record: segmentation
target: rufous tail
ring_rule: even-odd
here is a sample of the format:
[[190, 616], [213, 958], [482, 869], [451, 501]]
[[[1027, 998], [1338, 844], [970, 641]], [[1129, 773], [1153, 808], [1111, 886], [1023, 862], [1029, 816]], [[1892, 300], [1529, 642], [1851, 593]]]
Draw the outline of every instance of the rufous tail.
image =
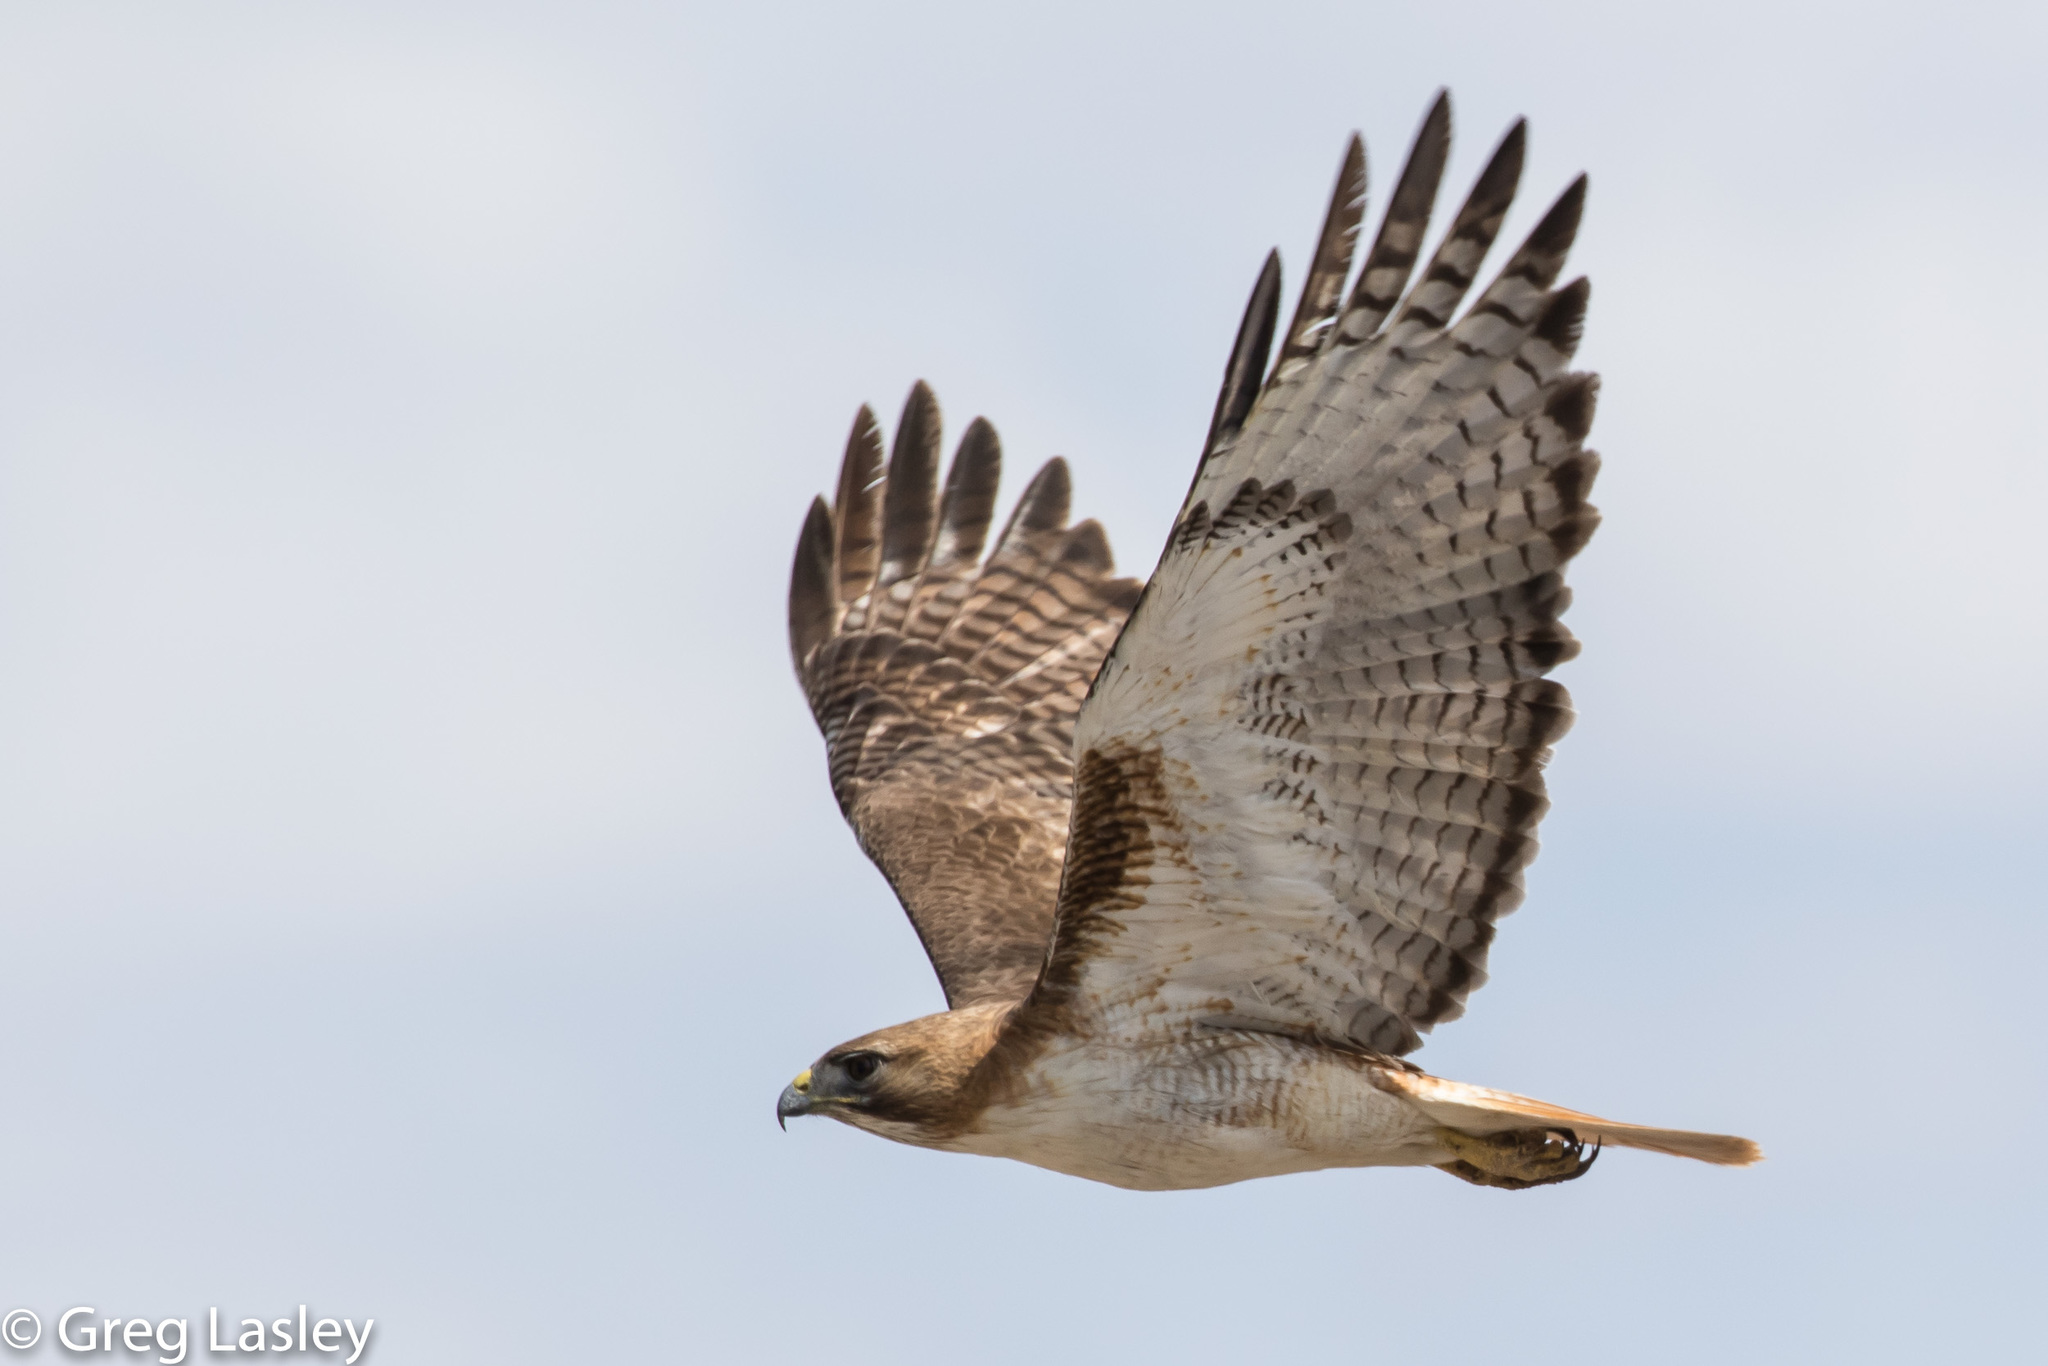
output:
[[1748, 1166], [1763, 1159], [1759, 1146], [1747, 1138], [1619, 1123], [1523, 1096], [1419, 1074], [1388, 1070], [1374, 1074], [1377, 1086], [1407, 1099], [1435, 1122], [1466, 1133], [1485, 1134], [1537, 1127], [1568, 1128], [1582, 1140], [1664, 1153], [1721, 1165]]

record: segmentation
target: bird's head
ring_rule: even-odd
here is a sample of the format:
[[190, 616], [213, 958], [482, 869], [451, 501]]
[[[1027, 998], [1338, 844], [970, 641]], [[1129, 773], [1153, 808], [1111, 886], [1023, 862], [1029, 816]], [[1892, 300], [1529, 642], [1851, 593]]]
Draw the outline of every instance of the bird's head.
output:
[[778, 1123], [800, 1115], [821, 1114], [898, 1141], [927, 1144], [944, 1140], [962, 1119], [969, 1077], [992, 1045], [1008, 1006], [995, 1006], [947, 1012], [867, 1034], [829, 1050], [785, 1087], [777, 1104]]

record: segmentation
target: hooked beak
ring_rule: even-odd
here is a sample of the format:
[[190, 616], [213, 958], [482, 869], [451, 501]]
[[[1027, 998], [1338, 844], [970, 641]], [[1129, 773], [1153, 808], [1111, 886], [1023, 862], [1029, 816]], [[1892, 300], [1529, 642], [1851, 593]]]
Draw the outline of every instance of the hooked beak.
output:
[[778, 1126], [786, 1130], [786, 1118], [809, 1114], [814, 1108], [810, 1095], [813, 1073], [807, 1068], [794, 1079], [782, 1092], [776, 1107]]

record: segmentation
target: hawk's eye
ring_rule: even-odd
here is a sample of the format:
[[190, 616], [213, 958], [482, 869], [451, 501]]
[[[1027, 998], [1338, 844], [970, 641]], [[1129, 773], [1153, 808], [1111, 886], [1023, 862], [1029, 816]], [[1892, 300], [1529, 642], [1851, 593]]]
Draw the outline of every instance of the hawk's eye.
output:
[[848, 1077], [856, 1083], [863, 1083], [869, 1080], [879, 1068], [882, 1060], [878, 1055], [870, 1052], [859, 1052], [848, 1055], [841, 1060], [841, 1064]]

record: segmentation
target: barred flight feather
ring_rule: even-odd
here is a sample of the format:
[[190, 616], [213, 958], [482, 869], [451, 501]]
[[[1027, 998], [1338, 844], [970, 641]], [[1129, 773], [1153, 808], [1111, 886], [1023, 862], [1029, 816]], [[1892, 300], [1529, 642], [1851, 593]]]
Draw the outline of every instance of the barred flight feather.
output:
[[1072, 725], [1081, 700], [1138, 592], [1135, 581], [1116, 579], [1106, 537], [1093, 521], [1067, 528], [1070, 481], [1064, 462], [1054, 459], [1034, 477], [985, 563], [981, 559], [1000, 479], [1001, 455], [996, 429], [979, 417], [969, 425], [940, 490], [940, 412], [922, 381], [912, 390], [885, 470], [880, 430], [864, 406], [854, 421], [834, 507], [814, 503], [799, 541], [791, 583], [790, 630], [797, 671], [826, 742], [832, 789], [861, 842], [902, 899], [954, 1007], [1022, 997], [1037, 974], [1050, 932], [1072, 794]]
[[1450, 112], [1448, 93], [1440, 90], [1418, 133], [1375, 241], [1361, 270], [1332, 340], [1359, 341], [1371, 336], [1400, 299], [1425, 236], [1449, 150]]
[[[1278, 315], [1281, 269], [1276, 249], [1267, 255], [1250, 297], [1228, 361], [1204, 450], [1205, 455], [1229, 443], [1237, 434], [1256, 401], [1271, 348]], [[1197, 479], [1202, 467], [1198, 464]]]
[[[1122, 933], [1056, 934], [1052, 954], [1077, 986], [1060, 1007], [1118, 1019], [1124, 1003], [1401, 1054], [1480, 985], [1496, 920], [1518, 905], [1546, 801], [1541, 768], [1571, 717], [1568, 695], [1542, 675], [1578, 651], [1558, 617], [1570, 602], [1560, 572], [1598, 522], [1586, 498], [1598, 461], [1580, 446], [1591, 419], [1594, 379], [1568, 372], [1588, 300], [1583, 280], [1552, 291], [1583, 206], [1583, 180], [1574, 183], [1463, 317], [1453, 319], [1504, 219], [1524, 160], [1524, 127], [1510, 128], [1422, 273], [1409, 289], [1449, 147], [1449, 102], [1440, 96], [1425, 120], [1342, 316], [1331, 327], [1333, 244], [1350, 245], [1363, 169], [1348, 148], [1314, 268], [1274, 372], [1241, 422], [1216, 434], [1146, 595], [1097, 679], [1076, 729], [1079, 754], [1153, 754], [1175, 824], [1201, 834], [1173, 844], [1189, 875], [1121, 889], [1118, 910], [1083, 907], [1072, 884], [1062, 896], [1059, 922], [1109, 919]], [[1233, 352], [1225, 394], [1242, 363]]]

